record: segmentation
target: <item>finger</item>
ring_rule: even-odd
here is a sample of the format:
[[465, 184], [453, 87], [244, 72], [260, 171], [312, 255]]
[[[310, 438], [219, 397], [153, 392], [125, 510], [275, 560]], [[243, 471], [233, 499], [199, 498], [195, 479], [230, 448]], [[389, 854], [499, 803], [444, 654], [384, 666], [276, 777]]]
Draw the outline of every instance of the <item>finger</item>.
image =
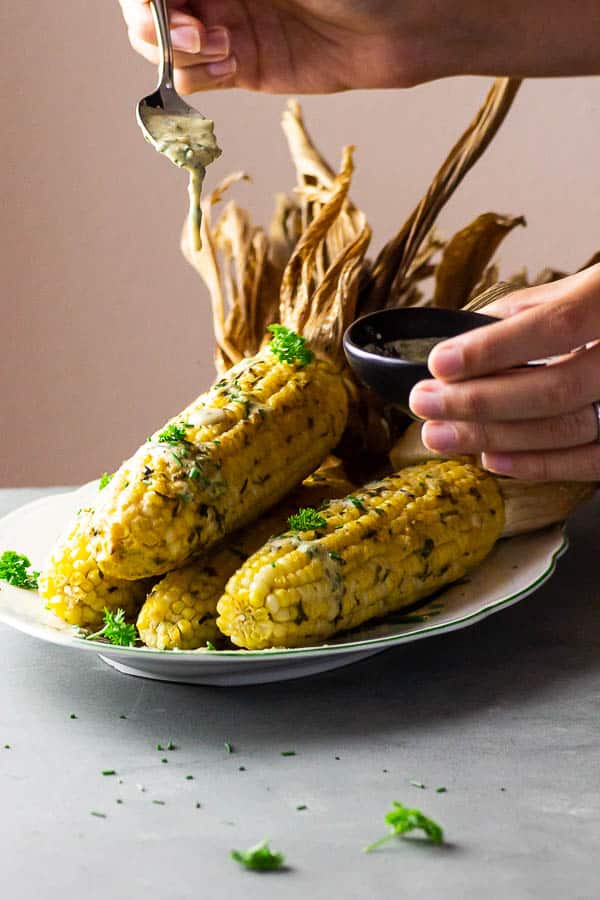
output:
[[491, 377], [485, 377], [457, 383], [432, 380], [421, 382], [414, 387], [409, 397], [410, 409], [419, 417], [425, 419], [491, 422], [498, 421], [529, 420], [533, 415], [537, 418], [550, 418], [575, 411], [595, 401], [600, 395], [600, 347], [573, 354], [554, 364], [523, 368]]
[[[139, 38], [151, 43], [157, 43], [154, 21], [150, 6], [140, 0], [122, 0], [121, 5], [124, 19], [129, 30], [135, 32]], [[205, 29], [203, 23], [186, 9], [169, 9], [169, 20], [171, 29], [182, 27], [193, 27], [200, 35]]]
[[483, 452], [495, 453], [566, 449], [588, 444], [596, 439], [598, 430], [596, 414], [592, 406], [588, 405], [582, 409], [563, 416], [519, 422], [474, 423], [457, 421], [443, 422], [425, 422], [422, 431], [422, 440], [430, 450], [443, 453], [476, 454]]
[[214, 61], [180, 69], [175, 71], [175, 87], [180, 94], [190, 94], [201, 91], [234, 87], [236, 83], [236, 76], [238, 72], [238, 63], [235, 55], [231, 54], [225, 59]]
[[[524, 292], [521, 298], [516, 294], [499, 302], [495, 312], [504, 311], [510, 315], [502, 321], [467, 332], [438, 344], [431, 353], [428, 362], [429, 369], [435, 377], [453, 381], [471, 378], [521, 365], [531, 360], [567, 353], [579, 346], [600, 337], [599, 309], [600, 303], [600, 264], [553, 284], [536, 287]], [[515, 310], [521, 310], [518, 314], [509, 314]]]
[[[230, 57], [228, 31], [222, 28], [207, 29], [207, 33], [212, 32], [220, 33], [214, 38], [209, 34], [208, 42], [201, 50], [188, 52], [174, 51], [174, 59], [176, 84], [177, 90], [182, 90], [178, 85], [177, 79], [183, 71], [190, 67], [198, 67], [202, 68], [213, 63], [218, 66], [217, 73], [223, 67], [218, 64]], [[147, 60], [156, 65], [163, 56], [156, 45], [139, 39], [136, 33], [129, 31], [129, 39], [132, 47]], [[187, 29], [176, 29], [174, 35], [179, 31], [187, 31]], [[185, 94], [191, 92], [183, 90]], [[195, 45], [191, 44], [190, 48]]]
[[[202, 22], [187, 12], [176, 10], [170, 13], [170, 32], [174, 50], [192, 54], [198, 54], [202, 57], [221, 59], [226, 58], [230, 52], [230, 35], [228, 29], [218, 26], [206, 28]], [[136, 3], [132, 9], [128, 9], [126, 19], [132, 45], [140, 52], [140, 43], [158, 46], [154, 22], [148, 7]], [[178, 66], [186, 64], [176, 57]], [[149, 58], [149, 52], [143, 52], [144, 57]]]
[[568, 450], [559, 450], [547, 452], [508, 454], [484, 454], [482, 460], [484, 467], [494, 473], [530, 481], [596, 481], [600, 480], [600, 444], [594, 443]]

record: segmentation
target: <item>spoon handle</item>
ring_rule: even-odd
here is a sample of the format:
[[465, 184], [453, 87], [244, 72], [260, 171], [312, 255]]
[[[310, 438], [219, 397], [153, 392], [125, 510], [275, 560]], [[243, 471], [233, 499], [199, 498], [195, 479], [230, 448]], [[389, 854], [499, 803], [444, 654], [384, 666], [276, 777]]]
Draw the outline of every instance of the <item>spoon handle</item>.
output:
[[151, 0], [151, 5], [159, 46], [162, 52], [162, 58], [159, 67], [159, 87], [165, 86], [169, 88], [173, 88], [173, 51], [170, 33], [167, 0]]

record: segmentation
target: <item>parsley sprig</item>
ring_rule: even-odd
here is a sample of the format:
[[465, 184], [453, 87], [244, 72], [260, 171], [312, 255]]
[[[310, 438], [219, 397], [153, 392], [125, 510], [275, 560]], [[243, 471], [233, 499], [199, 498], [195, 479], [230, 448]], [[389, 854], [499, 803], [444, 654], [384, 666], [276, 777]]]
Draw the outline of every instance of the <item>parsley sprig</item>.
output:
[[36, 590], [38, 587], [38, 578], [41, 572], [35, 571], [28, 571], [32, 568], [30, 561], [26, 556], [19, 554], [14, 551], [4, 551], [0, 557], [0, 579], [4, 580], [14, 586], [30, 590]]
[[439, 844], [443, 842], [443, 829], [431, 819], [424, 815], [420, 810], [408, 808], [394, 800], [392, 809], [385, 817], [385, 822], [390, 828], [390, 832], [386, 835], [364, 848], [364, 852], [371, 852], [396, 836], [401, 837], [416, 829], [421, 829], [432, 843]]
[[308, 507], [299, 509], [298, 513], [291, 515], [288, 519], [288, 523], [290, 530], [299, 532], [326, 527], [327, 523], [326, 519], [313, 508]]
[[276, 870], [281, 868], [284, 863], [284, 856], [279, 852], [275, 852], [270, 849], [268, 839], [263, 841], [245, 851], [233, 850], [231, 854], [232, 859], [239, 863], [247, 869], [263, 871]]
[[164, 428], [158, 435], [157, 440], [161, 443], [178, 444], [186, 441], [186, 429], [190, 427], [187, 423], [183, 423], [179, 424], [175, 423], [171, 423]]
[[136, 625], [125, 622], [125, 610], [119, 609], [114, 613], [106, 607], [104, 610], [104, 626], [98, 631], [86, 637], [86, 641], [102, 637], [106, 638], [111, 644], [125, 646], [133, 646], [137, 639], [137, 634]]
[[306, 339], [298, 335], [294, 332], [283, 325], [273, 324], [268, 327], [268, 331], [274, 336], [269, 345], [270, 351], [282, 362], [287, 362], [301, 367], [310, 363], [314, 358], [314, 354], [306, 345]]
[[104, 472], [100, 478], [98, 488], [99, 490], [103, 490], [110, 482], [114, 476], [111, 474]]

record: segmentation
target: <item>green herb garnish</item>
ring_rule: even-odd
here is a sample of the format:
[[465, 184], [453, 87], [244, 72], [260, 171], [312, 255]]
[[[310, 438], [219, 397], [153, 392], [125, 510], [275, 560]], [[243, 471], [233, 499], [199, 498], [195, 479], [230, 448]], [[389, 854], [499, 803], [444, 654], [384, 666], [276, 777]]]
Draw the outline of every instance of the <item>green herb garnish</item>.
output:
[[443, 793], [447, 792], [447, 788], [443, 786], [439, 786], [441, 787], [436, 788], [436, 793]]
[[163, 443], [175, 444], [185, 442], [186, 440], [186, 428], [192, 427], [187, 423], [178, 424], [172, 423], [159, 433], [157, 438], [158, 442]]
[[106, 769], [100, 773], [104, 776], [112, 776], [116, 775], [116, 770], [112, 769]]
[[105, 813], [93, 810], [89, 813], [93, 816], [101, 818], [105, 818], [107, 817]]
[[363, 502], [358, 498], [354, 496], [349, 495], [346, 499], [354, 505], [359, 511], [364, 512], [367, 510]]
[[215, 645], [210, 641], [208, 639], [206, 642], [206, 649], [211, 651], [215, 651], [216, 649]]
[[322, 516], [313, 508], [309, 507], [299, 509], [298, 513], [291, 515], [288, 519], [288, 524], [290, 529], [298, 532], [326, 527], [327, 523], [323, 516]]
[[307, 809], [307, 805], [303, 804], [301, 804], [296, 806], [296, 810], [299, 811], [303, 811]]
[[286, 327], [278, 324], [274, 324], [268, 327], [268, 331], [274, 336], [269, 345], [270, 351], [282, 362], [286, 362], [300, 366], [308, 365], [314, 358], [314, 354], [306, 345], [305, 339]]
[[267, 871], [280, 869], [284, 863], [284, 856], [279, 852], [272, 851], [269, 846], [269, 841], [265, 840], [255, 846], [245, 851], [233, 850], [231, 854], [232, 859], [251, 870]]
[[297, 756], [296, 751], [290, 750], [286, 751], [282, 751], [280, 755], [284, 757], [286, 757]]
[[31, 567], [30, 561], [26, 556], [19, 554], [14, 551], [4, 551], [0, 557], [0, 579], [4, 580], [14, 586], [30, 590], [36, 590], [38, 587], [38, 578], [41, 572], [35, 571], [28, 571]]
[[136, 625], [125, 622], [125, 610], [119, 609], [114, 613], [106, 607], [104, 610], [104, 625], [102, 629], [86, 637], [86, 640], [90, 640], [100, 637], [105, 637], [111, 644], [125, 646], [133, 646], [137, 638], [137, 634]]
[[394, 800], [392, 809], [385, 817], [385, 821], [391, 830], [388, 834], [364, 848], [364, 852], [371, 852], [397, 836], [401, 837], [416, 829], [421, 829], [432, 843], [438, 844], [443, 842], [443, 830], [438, 824], [423, 814], [420, 810], [408, 808]]
[[234, 751], [233, 745], [229, 742], [225, 741], [224, 744], [225, 751], [228, 753], [233, 753]]
[[425, 784], [419, 781], [415, 780], [410, 780], [411, 781], [409, 783], [413, 786], [421, 789], [425, 789], [426, 788]]
[[99, 490], [103, 490], [110, 482], [114, 476], [105, 472], [100, 478], [98, 488]]

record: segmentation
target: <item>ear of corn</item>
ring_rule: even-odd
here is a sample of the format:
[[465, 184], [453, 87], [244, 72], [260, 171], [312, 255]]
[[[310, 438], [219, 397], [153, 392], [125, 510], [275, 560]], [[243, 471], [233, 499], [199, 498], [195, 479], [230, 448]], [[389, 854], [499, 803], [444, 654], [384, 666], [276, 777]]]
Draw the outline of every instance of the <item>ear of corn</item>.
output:
[[90, 511], [82, 511], [73, 527], [57, 542], [38, 579], [39, 592], [49, 608], [60, 618], [72, 625], [90, 628], [97, 628], [102, 624], [104, 609], [114, 611], [120, 608], [124, 610], [128, 618], [134, 617], [143, 601], [148, 588], [147, 582], [130, 582], [105, 576], [94, 559], [90, 548], [89, 533], [91, 515]]
[[141, 609], [137, 622], [138, 633], [147, 646], [159, 649], [195, 649], [217, 641], [223, 636], [217, 627], [217, 602], [224, 590], [228, 580], [245, 560], [258, 550], [266, 540], [286, 527], [288, 517], [300, 507], [318, 507], [325, 498], [341, 497], [353, 488], [340, 469], [331, 463], [308, 478], [298, 490], [271, 511], [246, 528], [228, 537], [222, 546], [179, 570], [169, 573], [154, 586]]
[[95, 556], [104, 573], [123, 579], [138, 579], [162, 574], [181, 566], [275, 504], [320, 464], [341, 437], [347, 417], [347, 394], [340, 374], [327, 362], [314, 357], [304, 365], [281, 361], [268, 349], [234, 367], [209, 391], [201, 396], [124, 463], [102, 493], [93, 517], [92, 537]]
[[355, 627], [372, 618], [381, 617], [413, 603], [461, 577], [487, 555], [502, 532], [504, 521], [503, 501], [496, 478], [475, 466], [456, 459], [417, 466], [366, 486], [349, 498], [331, 501], [321, 512], [326, 524], [322, 528], [301, 533], [288, 533], [270, 540], [233, 574], [219, 603], [217, 626], [238, 646], [253, 649], [302, 646], [322, 642], [335, 633]]

